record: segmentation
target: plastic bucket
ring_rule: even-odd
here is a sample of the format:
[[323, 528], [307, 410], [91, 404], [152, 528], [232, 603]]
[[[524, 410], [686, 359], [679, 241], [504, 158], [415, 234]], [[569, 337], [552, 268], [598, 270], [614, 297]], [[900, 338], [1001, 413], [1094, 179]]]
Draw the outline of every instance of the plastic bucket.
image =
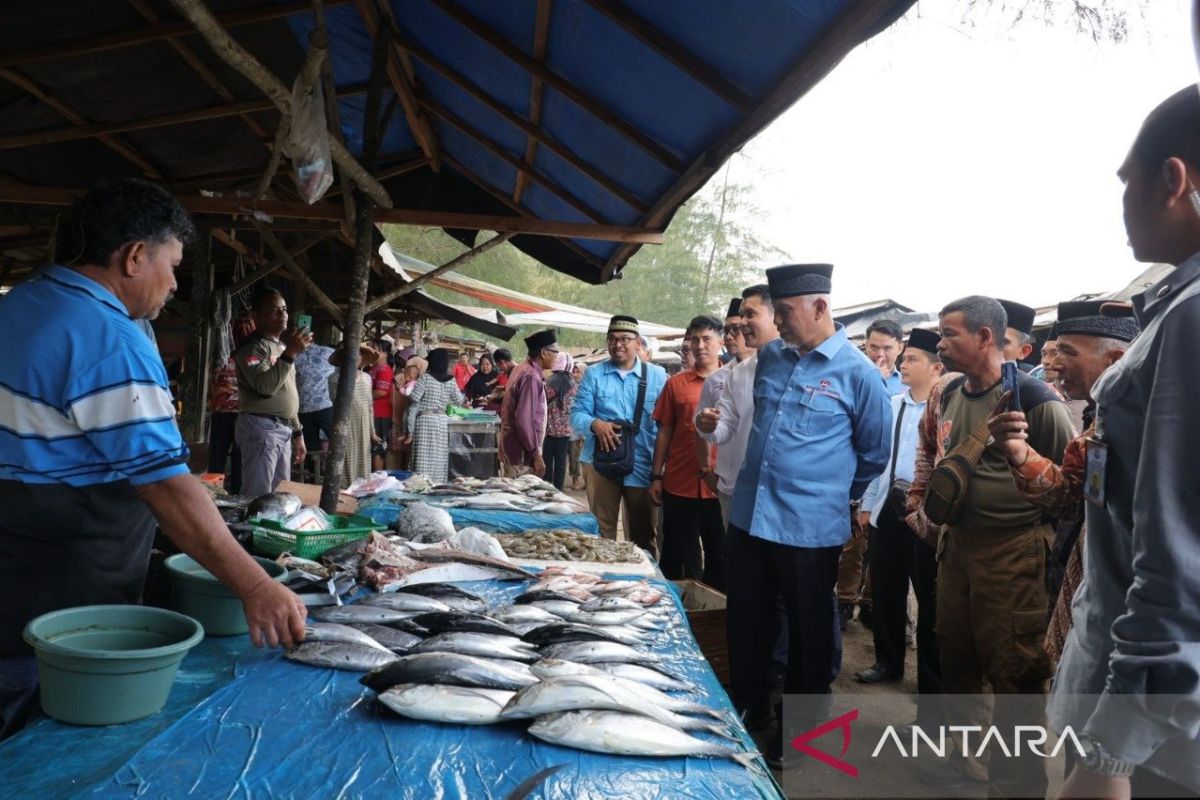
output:
[[65, 722], [82, 725], [105, 725], [127, 722], [155, 714], [166, 703], [179, 663], [188, 651], [203, 638], [203, 630], [196, 620], [175, 612], [157, 608], [128, 605], [98, 605], [64, 609], [39, 616], [27, 624], [23, 635], [37, 655], [42, 709], [51, 717]]
[[[219, 636], [245, 634], [248, 630], [241, 601], [234, 593], [191, 557], [185, 554], [177, 554], [166, 558], [164, 564], [170, 576], [172, 588], [172, 607], [177, 611], [199, 621], [207, 635]], [[265, 558], [254, 558], [274, 580], [282, 582], [287, 579], [287, 570], [281, 565]]]

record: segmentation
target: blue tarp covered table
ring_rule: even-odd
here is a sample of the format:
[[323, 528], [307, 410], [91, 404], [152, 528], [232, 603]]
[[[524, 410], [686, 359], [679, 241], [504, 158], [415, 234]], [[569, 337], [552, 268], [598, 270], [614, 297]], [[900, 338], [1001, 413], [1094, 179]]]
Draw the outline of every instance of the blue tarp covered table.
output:
[[[105, 728], [81, 728], [44, 719], [0, 746], [0, 785], [24, 797], [205, 798], [213, 797], [330, 798], [503, 798], [522, 781], [549, 765], [565, 765], [530, 795], [535, 798], [654, 798], [668, 795], [695, 798], [780, 797], [779, 788], [767, 773], [748, 770], [732, 761], [695, 758], [630, 758], [583, 752], [542, 742], [526, 734], [527, 722], [481, 727], [415, 722], [394, 715], [374, 700], [374, 693], [358, 683], [359, 674], [292, 664], [277, 651], [254, 650], [245, 636], [204, 640], [184, 661], [166, 709], [147, 720]], [[701, 700], [732, 715], [732, 708], [682, 618], [682, 608], [674, 592], [678, 626], [661, 637], [654, 647], [674, 672], [698, 685]], [[489, 582], [466, 585], [498, 602], [521, 592], [525, 584]], [[753, 748], [750, 738], [741, 730], [744, 747]]]

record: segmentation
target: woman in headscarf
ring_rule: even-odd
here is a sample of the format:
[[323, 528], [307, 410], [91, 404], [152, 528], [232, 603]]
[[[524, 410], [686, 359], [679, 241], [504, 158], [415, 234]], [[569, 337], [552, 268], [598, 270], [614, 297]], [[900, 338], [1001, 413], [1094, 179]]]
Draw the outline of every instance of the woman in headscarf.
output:
[[[572, 489], [578, 490], [585, 489], [586, 485], [581, 467], [580, 458], [585, 437], [572, 429], [570, 440], [569, 455], [569, 473], [572, 480]], [[572, 373], [575, 382], [576, 390], [581, 385], [585, 371], [589, 368], [581, 362], [575, 362]], [[567, 412], [568, 418], [572, 409], [568, 408]], [[573, 405], [574, 394], [570, 399]]]
[[411, 432], [407, 425], [407, 412], [410, 405], [410, 396], [418, 380], [428, 370], [428, 362], [423, 358], [413, 355], [406, 359], [403, 369], [397, 373], [393, 395], [393, 424], [391, 450], [399, 454], [399, 469], [407, 469], [410, 455]]
[[565, 352], [559, 352], [553, 365], [551, 374], [546, 380], [547, 414], [546, 436], [543, 447], [545, 466], [545, 477], [560, 491], [564, 486], [572, 432], [570, 421], [571, 406], [579, 386], [572, 373], [574, 364], [572, 357]]
[[499, 374], [495, 369], [494, 362], [490, 354], [484, 354], [479, 358], [478, 369], [468, 380], [464, 393], [468, 401], [474, 405], [483, 405], [494, 391], [497, 385]]
[[448, 440], [446, 407], [451, 404], [461, 404], [464, 400], [451, 374], [449, 351], [443, 348], [436, 348], [429, 353], [427, 372], [417, 380], [411, 393], [407, 419], [408, 438], [413, 447], [412, 470], [427, 477], [436, 483], [445, 482], [448, 478]]
[[[372, 402], [372, 378], [363, 370], [372, 368], [380, 357], [378, 352], [364, 344], [359, 346], [359, 358], [355, 378], [354, 395], [347, 421], [347, 440], [342, 475], [343, 489], [358, 478], [368, 476], [371, 472], [371, 447], [374, 434]], [[338, 369], [328, 377], [330, 398], [336, 405], [338, 384], [342, 360], [342, 351], [340, 347], [329, 356], [329, 363]]]

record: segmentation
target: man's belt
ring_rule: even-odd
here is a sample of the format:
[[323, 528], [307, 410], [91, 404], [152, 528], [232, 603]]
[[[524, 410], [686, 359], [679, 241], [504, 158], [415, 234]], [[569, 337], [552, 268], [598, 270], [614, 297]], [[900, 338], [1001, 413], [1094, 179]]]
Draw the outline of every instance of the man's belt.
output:
[[287, 426], [291, 427], [290, 420], [277, 415], [256, 413], [254, 412], [240, 412], [240, 413], [261, 418], [268, 419]]

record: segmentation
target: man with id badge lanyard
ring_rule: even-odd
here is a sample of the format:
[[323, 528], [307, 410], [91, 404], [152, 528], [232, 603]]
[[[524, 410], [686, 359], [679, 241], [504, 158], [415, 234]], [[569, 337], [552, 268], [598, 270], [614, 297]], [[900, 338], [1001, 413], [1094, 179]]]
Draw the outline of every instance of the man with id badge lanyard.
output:
[[1177, 265], [1173, 271], [1132, 302], [1142, 333], [1121, 359], [1098, 380], [1092, 392], [1096, 402], [1095, 435], [1087, 447], [1085, 573], [1071, 605], [1072, 621], [1048, 707], [1051, 724], [1060, 731], [1068, 724], [1080, 737], [1085, 752], [1063, 786], [1063, 796], [1116, 797], [1143, 796], [1194, 796], [1200, 789], [1200, 602], [1200, 481], [1196, 461], [1200, 448], [1200, 420], [1195, 401], [1195, 343], [1200, 337], [1200, 124], [1200, 97], [1194, 84], [1171, 96], [1148, 115], [1117, 175], [1124, 184], [1124, 221], [1135, 259]]

